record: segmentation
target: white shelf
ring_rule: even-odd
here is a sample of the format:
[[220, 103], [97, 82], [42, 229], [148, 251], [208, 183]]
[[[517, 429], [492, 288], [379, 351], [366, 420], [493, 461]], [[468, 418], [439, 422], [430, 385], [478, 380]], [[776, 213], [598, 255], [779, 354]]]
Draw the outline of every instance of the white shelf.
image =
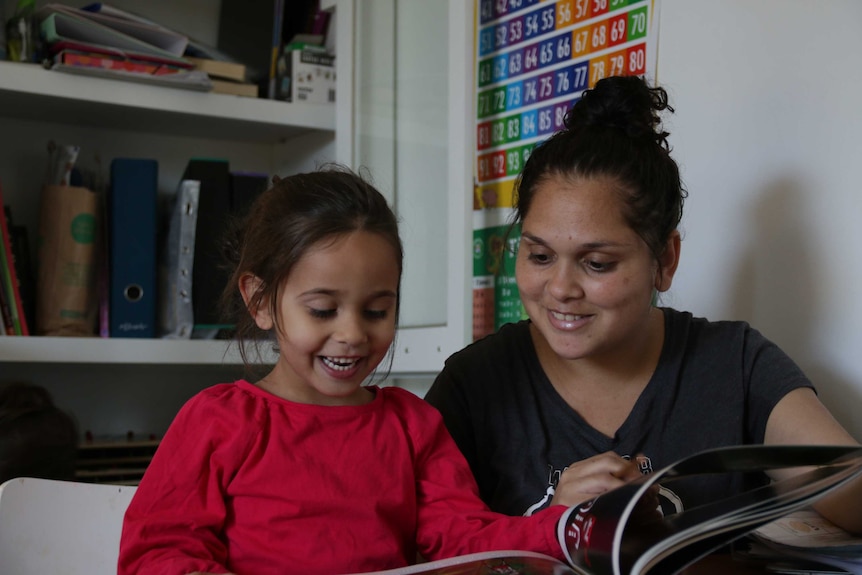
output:
[[211, 93], [118, 80], [76, 75], [48, 70], [38, 65], [0, 61], [0, 115], [13, 118], [82, 125], [181, 136], [272, 143], [284, 141], [311, 131], [335, 132], [335, 109], [333, 105], [277, 101]]
[[182, 340], [81, 337], [15, 336], [1, 336], [0, 341], [0, 363], [18, 363], [135, 364], [239, 365], [241, 360], [234, 344], [229, 347], [227, 340]]
[[[81, 337], [22, 336], [0, 336], [0, 363], [101, 364], [135, 365], [139, 364], [174, 365], [238, 365], [242, 363], [235, 343], [224, 340], [185, 340]], [[458, 348], [447, 336], [447, 329], [439, 327], [401, 328], [397, 336], [392, 373], [397, 374], [432, 374], [437, 371], [428, 368], [428, 364], [439, 365]], [[270, 364], [276, 360], [275, 354], [270, 354], [262, 359]], [[250, 359], [256, 359], [254, 348], [250, 348]], [[266, 348], [261, 345], [262, 353]]]
[[[242, 363], [235, 343], [224, 340], [186, 340], [78, 337], [24, 336], [0, 336], [0, 363], [81, 364], [104, 364], [127, 365], [143, 364], [166, 365], [238, 365]], [[422, 328], [400, 328], [397, 336], [392, 373], [402, 375], [426, 375], [436, 373], [428, 365], [442, 365], [447, 356], [457, 350], [457, 345], [451, 341], [445, 328], [426, 327]], [[265, 362], [274, 363], [276, 359], [274, 353], [262, 358]], [[251, 359], [256, 358], [254, 349], [250, 348]], [[262, 353], [266, 346], [261, 346]]]

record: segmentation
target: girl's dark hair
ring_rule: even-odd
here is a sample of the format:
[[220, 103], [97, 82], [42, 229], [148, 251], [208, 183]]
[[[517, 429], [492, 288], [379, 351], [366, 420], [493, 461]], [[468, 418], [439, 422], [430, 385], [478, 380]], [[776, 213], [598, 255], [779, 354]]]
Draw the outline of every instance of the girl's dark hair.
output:
[[[397, 218], [381, 193], [365, 178], [343, 166], [330, 163], [313, 172], [297, 174], [281, 179], [273, 177], [273, 185], [256, 199], [246, 216], [234, 225], [225, 246], [228, 260], [232, 267], [232, 274], [221, 298], [221, 304], [226, 316], [236, 321], [235, 341], [245, 366], [250, 369], [253, 363], [249, 358], [248, 347], [255, 346], [258, 351], [257, 358], [261, 358], [258, 346], [263, 343], [275, 345], [274, 334], [259, 329], [248, 310], [266, 305], [276, 324], [275, 329], [281, 329], [278, 304], [282, 287], [296, 264], [311, 247], [323, 240], [332, 240], [355, 231], [365, 231], [378, 234], [392, 246], [397, 259], [399, 274], [399, 298], [396, 304], [396, 322], [400, 303], [400, 275], [403, 270], [403, 249], [398, 230]], [[261, 282], [261, 286], [245, 307], [238, 288], [240, 279], [246, 274], [254, 274]]]
[[78, 429], [75, 419], [55, 405], [49, 392], [40, 386], [27, 383], [11, 383], [0, 389], [0, 482], [17, 477], [34, 477], [67, 480], [74, 480], [78, 445]]
[[529, 211], [537, 186], [552, 177], [575, 178], [609, 177], [616, 181], [624, 206], [623, 213], [628, 225], [646, 242], [656, 259], [661, 255], [671, 234], [681, 221], [684, 199], [688, 196], [681, 182], [678, 166], [671, 156], [667, 137], [669, 133], [661, 129], [660, 112], [674, 109], [669, 105], [666, 91], [660, 87], [650, 87], [643, 78], [614, 76], [599, 80], [593, 88], [585, 91], [565, 117], [565, 127], [540, 144], [533, 150], [516, 182], [515, 223], [522, 222]]

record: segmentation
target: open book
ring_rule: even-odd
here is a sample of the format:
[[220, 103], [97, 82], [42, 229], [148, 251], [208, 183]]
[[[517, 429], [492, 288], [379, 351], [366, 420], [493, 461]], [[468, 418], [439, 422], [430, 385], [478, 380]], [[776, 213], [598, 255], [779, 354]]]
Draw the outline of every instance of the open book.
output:
[[[744, 535], [809, 505], [825, 494], [862, 474], [862, 447], [834, 446], [769, 446], [757, 445], [716, 448], [693, 455], [568, 510], [559, 523], [558, 536], [569, 564], [537, 553], [513, 551], [480, 553], [378, 572], [374, 575], [639, 575], [676, 573], [713, 551]], [[656, 508], [654, 495], [658, 485], [670, 487], [676, 482], [698, 475], [764, 471], [792, 467], [812, 467], [795, 476], [666, 516]]]
[[[743, 556], [748, 559], [774, 564], [778, 563], [800, 569], [805, 568], [809, 571], [843, 573], [862, 573], [862, 536], [853, 536], [821, 516], [814, 509], [806, 508], [794, 512], [756, 530], [750, 536], [749, 549]], [[827, 566], [838, 568], [829, 570]]]

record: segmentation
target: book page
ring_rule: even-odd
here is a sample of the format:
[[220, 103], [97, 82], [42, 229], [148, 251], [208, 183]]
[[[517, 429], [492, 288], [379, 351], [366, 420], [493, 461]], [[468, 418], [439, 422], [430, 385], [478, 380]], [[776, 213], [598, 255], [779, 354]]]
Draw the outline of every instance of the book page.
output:
[[552, 575], [575, 575], [577, 572], [554, 558], [540, 553], [513, 550], [511, 551], [495, 551], [469, 554], [448, 559], [444, 559], [411, 566], [362, 574], [365, 575]]
[[807, 508], [795, 512], [778, 519], [756, 530], [754, 534], [757, 538], [768, 541], [777, 545], [817, 550], [832, 553], [845, 553], [857, 555], [862, 563], [862, 537], [855, 536], [835, 525], [823, 517], [813, 509]]
[[[775, 519], [807, 505], [829, 491], [862, 474], [862, 448], [849, 446], [772, 446], [755, 445], [718, 448], [696, 454], [596, 498], [572, 510], [561, 520], [560, 537], [571, 564], [580, 565], [596, 574], [638, 574], [651, 572], [676, 572], [706, 554]], [[651, 494], [659, 484], [668, 485], [682, 478], [712, 473], [750, 472], [804, 466], [817, 466], [799, 475], [666, 517], [650, 516]]]

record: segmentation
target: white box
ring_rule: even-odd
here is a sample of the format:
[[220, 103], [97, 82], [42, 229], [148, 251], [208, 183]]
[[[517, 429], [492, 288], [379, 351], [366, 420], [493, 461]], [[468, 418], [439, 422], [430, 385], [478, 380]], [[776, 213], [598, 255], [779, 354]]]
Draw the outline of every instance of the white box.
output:
[[276, 99], [290, 101], [312, 103], [331, 104], [335, 102], [335, 57], [321, 49], [301, 48], [303, 49], [286, 49], [279, 60], [276, 84]]

